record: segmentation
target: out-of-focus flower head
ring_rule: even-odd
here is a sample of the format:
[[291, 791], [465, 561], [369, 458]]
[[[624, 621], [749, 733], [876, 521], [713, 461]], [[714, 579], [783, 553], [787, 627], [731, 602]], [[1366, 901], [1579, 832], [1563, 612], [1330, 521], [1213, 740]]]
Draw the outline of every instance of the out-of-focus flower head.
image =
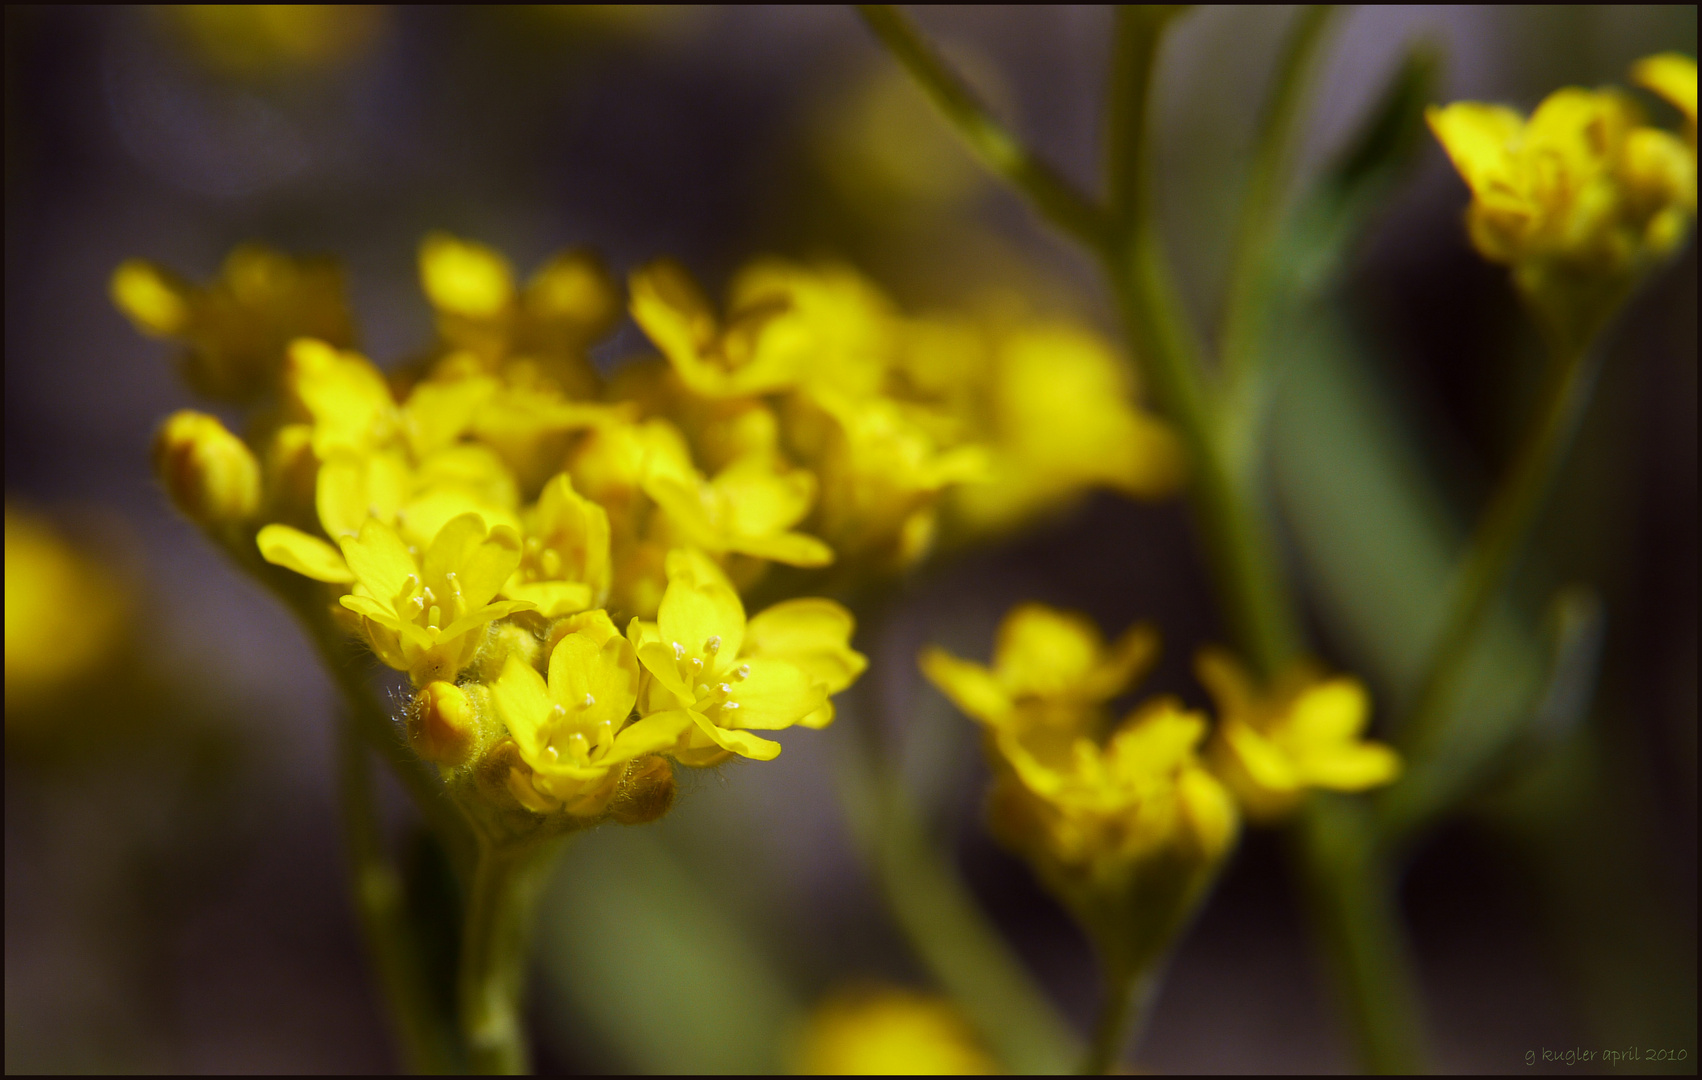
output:
[[1233, 790], [1249, 818], [1270, 822], [1294, 810], [1309, 788], [1356, 792], [1390, 783], [1399, 776], [1403, 764], [1397, 753], [1386, 745], [1363, 738], [1370, 715], [1370, 700], [1363, 685], [1351, 677], [1327, 678], [1308, 664], [1297, 664], [1267, 688], [1261, 688], [1232, 655], [1220, 649], [1207, 648], [1196, 657], [1196, 673], [1218, 704], [1220, 722], [1208, 752], [1213, 768]]
[[947, 999], [892, 987], [867, 986], [840, 991], [825, 999], [810, 1015], [795, 1047], [794, 1072], [805, 1075], [990, 1075], [1000, 1070], [960, 1013]]
[[226, 259], [216, 280], [205, 286], [193, 285], [168, 270], [141, 259], [128, 260], [115, 271], [110, 287], [113, 300], [142, 333], [182, 344], [181, 370], [190, 387], [211, 399], [247, 405], [276, 388], [289, 342], [301, 337], [319, 338], [339, 348], [353, 345], [355, 335], [340, 267], [330, 259], [287, 256], [260, 245], [238, 246]]
[[5, 692], [8, 721], [96, 674], [110, 660], [127, 634], [132, 597], [127, 582], [106, 563], [70, 544], [48, 521], [7, 504], [5, 511], [5, 608], [6, 616]]
[[[1428, 110], [1429, 124], [1473, 194], [1466, 223], [1473, 245], [1486, 259], [1511, 266], [1516, 281], [1562, 345], [1576, 348], [1618, 303], [1627, 283], [1680, 245], [1696, 207], [1695, 145], [1646, 124], [1640, 107], [1622, 90], [1563, 88], [1546, 97], [1528, 119], [1504, 106], [1465, 102]], [[1671, 58], [1639, 66], [1640, 75], [1684, 109], [1683, 83]], [[1693, 115], [1695, 77], [1692, 63], [1688, 90]]]
[[220, 73], [247, 79], [315, 73], [341, 64], [363, 53], [378, 37], [390, 19], [386, 7], [370, 5], [168, 5], [162, 12], [183, 31], [199, 57], [207, 66]]
[[1155, 959], [1192, 910], [1238, 834], [1238, 816], [1233, 799], [1197, 756], [1206, 732], [1206, 718], [1165, 697], [1148, 701], [1101, 738], [1102, 702], [1123, 690], [1157, 645], [1151, 631], [1128, 636], [1109, 655], [1086, 619], [1028, 604], [1009, 615], [1001, 627], [999, 657], [992, 672], [931, 649], [922, 657], [923, 672], [988, 729], [987, 747], [996, 773], [988, 811], [994, 834], [1028, 861], [1051, 891], [1075, 913], [1117, 971], [1137, 971]]
[[442, 352], [471, 354], [491, 370], [513, 361], [533, 365], [569, 398], [595, 399], [601, 384], [585, 353], [588, 346], [607, 333], [620, 313], [620, 298], [613, 280], [597, 256], [585, 251], [564, 251], [547, 260], [522, 289], [507, 258], [488, 246], [437, 231], [423, 240], [419, 254], [420, 283], [436, 312]]

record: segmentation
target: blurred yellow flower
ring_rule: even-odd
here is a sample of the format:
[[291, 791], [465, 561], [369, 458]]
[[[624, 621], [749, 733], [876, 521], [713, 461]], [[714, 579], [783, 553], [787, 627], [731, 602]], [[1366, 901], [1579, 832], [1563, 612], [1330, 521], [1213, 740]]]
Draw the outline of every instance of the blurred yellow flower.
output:
[[143, 334], [180, 342], [184, 347], [181, 363], [184, 376], [194, 390], [216, 400], [248, 404], [275, 388], [288, 343], [300, 337], [318, 338], [338, 348], [350, 346], [355, 335], [341, 270], [333, 260], [287, 256], [258, 244], [236, 247], [224, 261], [219, 276], [207, 286], [192, 285], [166, 269], [141, 259], [126, 260], [114, 273], [110, 288], [113, 300]]
[[794, 1052], [794, 1073], [806, 1075], [989, 1075], [1000, 1071], [960, 1013], [947, 999], [890, 987], [866, 987], [838, 992], [822, 1002], [809, 1016]]
[[[1508, 107], [1464, 102], [1426, 111], [1430, 126], [1473, 194], [1465, 219], [1473, 245], [1487, 259], [1511, 266], [1516, 281], [1564, 348], [1578, 348], [1619, 301], [1624, 283], [1680, 245], [1696, 206], [1695, 146], [1646, 123], [1635, 101], [1617, 89], [1564, 88], [1549, 95], [1527, 119]], [[1662, 57], [1637, 65], [1638, 77], [1686, 108], [1681, 58]], [[1690, 115], [1694, 112], [1695, 80], [1692, 64], [1688, 90]]]
[[1123, 692], [1154, 657], [1158, 639], [1148, 627], [1135, 627], [1109, 650], [1090, 621], [1032, 603], [1015, 609], [1001, 624], [994, 670], [960, 660], [934, 648], [920, 658], [924, 674], [986, 728], [995, 779], [989, 805], [990, 825], [1003, 842], [1023, 856], [1098, 942], [1114, 971], [1139, 971], [1154, 959], [1193, 907], [1238, 834], [1235, 801], [1197, 757], [1207, 720], [1169, 697], [1150, 700], [1105, 734], [1104, 701]]
[[17, 709], [31, 707], [93, 674], [113, 656], [126, 633], [131, 606], [130, 588], [110, 567], [71, 546], [47, 521], [8, 505], [5, 510], [5, 690], [8, 724]]
[[390, 15], [386, 7], [370, 5], [168, 5], [162, 10], [175, 20], [207, 66], [230, 75], [253, 77], [322, 70], [363, 53], [384, 27]]
[[939, 647], [926, 648], [919, 659], [923, 673], [965, 713], [996, 731], [1017, 732], [1037, 725], [1056, 727], [1071, 737], [1080, 733], [1075, 726], [1092, 720], [1092, 710], [1129, 689], [1157, 659], [1160, 639], [1150, 624], [1136, 624], [1108, 646], [1096, 625], [1088, 617], [1030, 602], [1011, 609], [998, 628], [992, 668], [957, 658]]
[[1221, 720], [1208, 754], [1214, 769], [1234, 792], [1249, 817], [1263, 821], [1274, 820], [1293, 810], [1309, 787], [1355, 792], [1390, 783], [1400, 775], [1402, 764], [1397, 752], [1383, 744], [1362, 739], [1370, 716], [1370, 699], [1362, 683], [1350, 677], [1326, 678], [1306, 665], [1297, 665], [1263, 691], [1227, 651], [1207, 647], [1196, 657], [1196, 673], [1217, 704]]

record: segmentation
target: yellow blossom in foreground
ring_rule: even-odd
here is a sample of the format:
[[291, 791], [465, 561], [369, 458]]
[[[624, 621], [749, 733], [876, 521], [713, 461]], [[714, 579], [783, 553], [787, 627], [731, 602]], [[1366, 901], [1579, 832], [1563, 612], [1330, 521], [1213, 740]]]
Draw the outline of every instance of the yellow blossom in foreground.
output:
[[820, 1004], [809, 1017], [794, 1054], [794, 1072], [806, 1075], [989, 1075], [1000, 1071], [959, 1012], [947, 999], [895, 988], [875, 987], [837, 993]]
[[407, 546], [392, 528], [372, 518], [364, 524], [357, 537], [343, 539], [340, 546], [355, 581], [354, 592], [341, 598], [341, 605], [361, 616], [365, 636], [380, 659], [391, 667], [408, 672], [416, 684], [451, 679], [470, 663], [484, 640], [487, 623], [533, 606], [525, 601], [490, 602], [520, 562], [519, 539], [506, 527], [488, 531], [477, 514], [465, 514], [446, 524], [423, 554]]
[[615, 632], [604, 617], [600, 634], [597, 621], [586, 620], [586, 628], [562, 635], [550, 654], [548, 682], [523, 660], [510, 655], [500, 676], [490, 687], [491, 700], [530, 771], [510, 776], [511, 789], [521, 804], [541, 813], [560, 807], [574, 816], [593, 817], [605, 811], [630, 761], [671, 748], [691, 720], [680, 711], [661, 713], [627, 723], [639, 691], [640, 669], [629, 641]]
[[7, 505], [5, 511], [5, 691], [8, 723], [15, 708], [29, 706], [96, 673], [102, 663], [110, 659], [124, 635], [131, 606], [130, 590], [110, 567], [71, 546], [48, 522]]
[[1091, 710], [1128, 689], [1157, 659], [1159, 643], [1155, 630], [1148, 624], [1136, 624], [1108, 646], [1096, 625], [1085, 616], [1030, 602], [1014, 608], [1000, 623], [991, 668], [958, 658], [935, 646], [924, 650], [920, 662], [923, 673], [965, 713], [995, 730], [1015, 732], [1038, 725], [1056, 727], [1073, 737], [1076, 724], [1091, 719]]
[[672, 754], [685, 765], [711, 765], [734, 755], [769, 761], [780, 752], [780, 744], [750, 733], [831, 719], [821, 713], [830, 693], [847, 685], [866, 661], [849, 647], [851, 617], [840, 608], [832, 619], [818, 616], [838, 606], [820, 599], [810, 611], [778, 605], [747, 622], [743, 606], [722, 570], [700, 552], [680, 548], [667, 556], [668, 585], [654, 624], [634, 618], [627, 632], [649, 677], [638, 707], [645, 715], [676, 714], [690, 724]]
[[1215, 772], [1231, 787], [1249, 817], [1268, 822], [1293, 810], [1309, 787], [1355, 792], [1387, 784], [1399, 776], [1402, 762], [1394, 750], [1383, 744], [1362, 739], [1370, 716], [1370, 701], [1364, 686], [1350, 677], [1325, 678], [1305, 666], [1294, 667], [1268, 689], [1263, 691], [1229, 653], [1207, 648], [1196, 657], [1196, 673], [1218, 704], [1220, 724], [1209, 751]]

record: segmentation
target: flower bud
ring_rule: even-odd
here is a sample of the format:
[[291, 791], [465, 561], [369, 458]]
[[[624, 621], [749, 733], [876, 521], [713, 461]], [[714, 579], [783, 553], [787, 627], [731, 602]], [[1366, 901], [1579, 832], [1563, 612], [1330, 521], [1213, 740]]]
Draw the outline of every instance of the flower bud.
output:
[[408, 733], [411, 746], [422, 758], [444, 766], [457, 766], [468, 760], [477, 739], [477, 718], [473, 704], [464, 689], [444, 681], [435, 681], [428, 684], [418, 692], [409, 716]]
[[671, 764], [663, 757], [652, 755], [630, 762], [608, 807], [615, 821], [625, 825], [645, 824], [660, 819], [670, 810], [676, 794], [676, 783]]
[[169, 417], [154, 440], [154, 469], [176, 507], [192, 520], [203, 526], [223, 525], [247, 520], [257, 511], [261, 494], [260, 467], [253, 453], [214, 416], [183, 409]]
[[191, 320], [189, 297], [191, 287], [166, 271], [144, 260], [132, 259], [120, 264], [109, 285], [113, 301], [143, 333], [156, 337], [172, 337], [184, 334]]
[[476, 771], [476, 781], [485, 796], [498, 803], [516, 804], [534, 813], [549, 814], [561, 809], [561, 804], [539, 792], [532, 781], [533, 771], [520, 754], [518, 745], [511, 739], [505, 739], [490, 749], [478, 763]]
[[432, 233], [421, 245], [419, 263], [423, 288], [433, 305], [441, 311], [472, 318], [490, 318], [500, 314], [513, 299], [514, 287], [512, 272], [506, 260], [498, 253], [482, 244], [459, 240], [444, 233]]

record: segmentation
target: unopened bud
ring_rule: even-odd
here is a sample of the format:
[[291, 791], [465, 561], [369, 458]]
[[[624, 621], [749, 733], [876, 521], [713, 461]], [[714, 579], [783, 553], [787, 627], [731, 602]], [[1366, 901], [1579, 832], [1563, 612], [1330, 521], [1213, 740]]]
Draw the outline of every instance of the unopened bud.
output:
[[410, 744], [422, 758], [444, 766], [457, 766], [466, 761], [471, 754], [477, 739], [477, 718], [473, 704], [464, 689], [445, 681], [430, 682], [418, 692], [409, 718], [408, 731]]
[[503, 256], [485, 245], [459, 240], [445, 233], [430, 234], [421, 245], [419, 263], [423, 288], [433, 305], [442, 311], [473, 318], [488, 318], [500, 314], [513, 298], [514, 286], [512, 271]]
[[625, 825], [645, 824], [660, 819], [671, 809], [676, 793], [676, 783], [670, 762], [662, 757], [653, 755], [637, 759], [629, 764], [610, 803], [609, 809], [614, 820]]
[[182, 335], [187, 329], [192, 315], [188, 298], [191, 287], [160, 267], [141, 259], [130, 259], [121, 264], [115, 272], [110, 284], [110, 294], [114, 303], [143, 333], [156, 337], [172, 337]]
[[525, 762], [520, 753], [518, 745], [511, 739], [506, 739], [491, 748], [478, 763], [476, 773], [478, 786], [488, 798], [501, 802], [517, 803], [526, 809], [539, 814], [549, 814], [561, 809], [560, 803], [538, 791], [533, 782], [533, 771]]
[[167, 419], [154, 440], [154, 470], [177, 507], [189, 518], [204, 526], [227, 524], [247, 520], [257, 511], [261, 494], [260, 467], [253, 453], [214, 416], [183, 409]]

